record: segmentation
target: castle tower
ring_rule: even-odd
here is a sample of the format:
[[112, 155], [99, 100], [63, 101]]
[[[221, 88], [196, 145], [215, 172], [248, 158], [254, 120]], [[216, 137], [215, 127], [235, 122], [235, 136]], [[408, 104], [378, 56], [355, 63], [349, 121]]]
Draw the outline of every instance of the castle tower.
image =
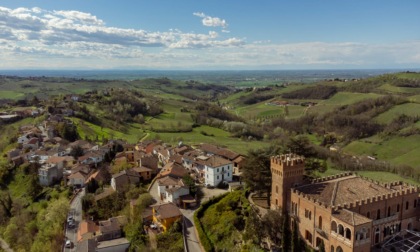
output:
[[290, 206], [291, 189], [295, 186], [303, 183], [305, 167], [304, 161], [304, 157], [293, 154], [287, 154], [271, 157], [272, 188], [271, 193], [271, 209], [281, 209], [284, 211], [289, 210]]

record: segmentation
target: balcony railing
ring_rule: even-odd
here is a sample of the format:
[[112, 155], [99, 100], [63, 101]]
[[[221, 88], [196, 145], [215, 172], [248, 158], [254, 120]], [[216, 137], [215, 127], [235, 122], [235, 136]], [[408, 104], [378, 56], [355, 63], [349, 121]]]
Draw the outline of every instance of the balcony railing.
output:
[[394, 221], [398, 219], [398, 216], [399, 215], [395, 214], [394, 215], [376, 220], [373, 221], [373, 225], [376, 226], [374, 225], [379, 225], [390, 222]]

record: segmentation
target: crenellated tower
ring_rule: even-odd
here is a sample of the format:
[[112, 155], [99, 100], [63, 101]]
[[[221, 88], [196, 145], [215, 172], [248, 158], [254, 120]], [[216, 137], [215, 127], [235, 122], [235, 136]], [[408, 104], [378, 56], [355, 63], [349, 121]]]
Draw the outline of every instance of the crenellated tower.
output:
[[304, 174], [305, 170], [304, 157], [293, 154], [286, 154], [272, 157], [271, 158], [272, 188], [271, 193], [271, 209], [282, 209], [282, 211], [289, 210], [290, 206], [291, 188], [298, 185], [302, 184], [304, 180]]

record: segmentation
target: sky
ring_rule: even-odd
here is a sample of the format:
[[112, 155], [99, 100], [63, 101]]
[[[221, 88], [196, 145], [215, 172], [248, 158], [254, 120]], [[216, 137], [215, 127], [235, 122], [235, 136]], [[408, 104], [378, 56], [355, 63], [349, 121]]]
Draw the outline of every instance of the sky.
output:
[[295, 69], [420, 69], [420, 0], [393, 1], [389, 0], [316, 1], [310, 0], [285, 1], [281, 0], [207, 0], [155, 0], [151, 1], [137, 0], [0, 0], [0, 69], [68, 69], [87, 70], [118, 69], [141, 70], [145, 69], [170, 70], [272, 70]]

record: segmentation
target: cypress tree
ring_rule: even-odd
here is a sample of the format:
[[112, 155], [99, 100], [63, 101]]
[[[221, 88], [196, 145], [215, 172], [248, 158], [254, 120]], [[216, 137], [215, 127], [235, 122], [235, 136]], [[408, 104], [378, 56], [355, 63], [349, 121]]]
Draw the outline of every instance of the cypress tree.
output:
[[321, 239], [321, 242], [318, 249], [320, 249], [317, 251], [322, 252], [326, 252], [325, 247], [324, 241], [325, 240]]
[[291, 250], [290, 249], [291, 245], [290, 228], [289, 216], [287, 211], [285, 211], [283, 216], [282, 235], [282, 239], [281, 243], [282, 247], [282, 251], [286, 252]]
[[297, 223], [296, 220], [293, 220], [293, 225], [292, 238], [291, 251], [294, 252], [299, 252], [301, 251], [299, 238], [298, 229]]

